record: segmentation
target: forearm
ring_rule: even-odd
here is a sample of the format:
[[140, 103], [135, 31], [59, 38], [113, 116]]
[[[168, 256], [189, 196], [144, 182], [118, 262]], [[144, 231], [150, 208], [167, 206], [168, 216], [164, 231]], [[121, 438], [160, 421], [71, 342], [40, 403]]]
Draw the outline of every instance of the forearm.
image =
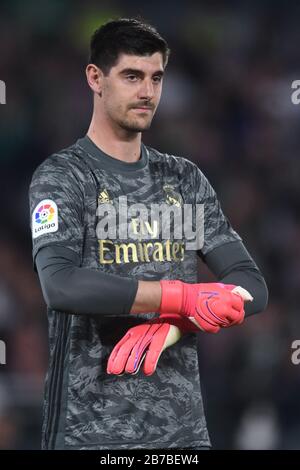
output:
[[161, 299], [161, 287], [160, 282], [156, 281], [139, 281], [138, 286], [137, 293], [133, 304], [131, 309], [131, 313], [154, 312], [158, 312], [160, 307]]
[[79, 267], [80, 261], [76, 254], [70, 250], [60, 246], [50, 246], [42, 249], [36, 256], [36, 265], [45, 302], [51, 309], [74, 314], [85, 314], [126, 315], [130, 313], [155, 312], [159, 310], [161, 295], [160, 282], [142, 281], [109, 274], [96, 270]]
[[233, 271], [229, 274], [223, 277], [220, 281], [226, 284], [233, 284], [238, 285], [246, 289], [253, 297], [253, 301], [245, 303], [245, 316], [249, 316], [263, 311], [266, 308], [268, 300], [268, 292], [267, 287], [265, 281], [263, 277], [258, 275], [258, 273], [249, 270], [247, 271]]
[[[127, 278], [81, 267], [79, 258], [73, 251], [60, 246], [49, 246], [40, 250], [36, 257], [36, 264], [44, 297], [49, 308], [69, 313], [82, 314], [128, 315], [129, 313], [136, 314], [146, 312], [159, 312], [161, 303], [161, 284], [157, 281], [138, 281], [132, 278]], [[223, 262], [219, 266], [215, 261], [215, 253], [208, 255], [207, 260], [209, 267], [216, 271], [220, 281], [229, 284], [240, 285], [250, 292], [254, 298], [254, 302], [246, 304], [246, 314], [248, 315], [264, 309], [267, 301], [267, 290], [264, 280], [256, 267], [245, 269], [247, 262], [239, 263], [235, 262], [228, 267], [225, 254], [222, 258]]]
[[224, 283], [238, 285], [246, 289], [253, 296], [253, 301], [245, 303], [245, 315], [248, 316], [265, 310], [268, 300], [268, 291], [266, 283], [262, 274], [252, 258], [244, 246], [242, 242], [235, 242], [223, 245], [215, 249], [203, 259], [211, 271], [215, 274], [219, 281]]
[[138, 282], [132, 278], [128, 278], [107, 274], [100, 271], [81, 267], [79, 258], [75, 253], [70, 250], [60, 246], [49, 246], [42, 249], [38, 253], [35, 260], [43, 294], [45, 301], [49, 308], [67, 313], [78, 314], [86, 314], [125, 315], [129, 313], [137, 292]]

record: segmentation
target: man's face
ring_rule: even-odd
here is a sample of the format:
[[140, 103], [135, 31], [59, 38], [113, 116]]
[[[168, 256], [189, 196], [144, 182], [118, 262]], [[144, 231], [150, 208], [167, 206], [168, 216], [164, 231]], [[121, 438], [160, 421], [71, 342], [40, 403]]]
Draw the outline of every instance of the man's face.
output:
[[121, 54], [116, 65], [112, 67], [108, 75], [103, 77], [102, 100], [106, 114], [110, 120], [125, 130], [136, 132], [140, 132], [149, 128], [153, 117], [160, 100], [162, 88], [163, 66], [163, 61], [161, 53], [157, 52], [150, 56], [140, 56]]

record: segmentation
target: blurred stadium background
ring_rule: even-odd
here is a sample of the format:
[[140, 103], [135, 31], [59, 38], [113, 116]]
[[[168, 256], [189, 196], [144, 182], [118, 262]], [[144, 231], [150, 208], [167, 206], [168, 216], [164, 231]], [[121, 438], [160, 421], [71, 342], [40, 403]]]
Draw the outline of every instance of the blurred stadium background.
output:
[[[299, 401], [300, 383], [300, 366], [291, 364], [291, 342], [300, 338], [299, 292], [300, 280], [300, 157], [300, 107], [291, 103], [291, 82], [300, 78], [299, 46], [300, 42], [300, 2], [258, 1], [211, 1], [165, 2], [48, 0], [2, 0], [0, 8], [0, 77], [7, 85], [7, 105], [0, 105], [0, 339], [7, 343], [7, 365], [0, 365], [0, 449], [38, 449], [40, 445], [41, 410], [44, 376], [47, 363], [47, 327], [45, 309], [37, 278], [32, 268], [27, 190], [34, 168], [53, 151], [68, 146], [86, 133], [92, 109], [92, 98], [85, 80], [84, 68], [86, 63], [89, 36], [101, 23], [112, 17], [140, 15], [154, 24], [169, 42], [172, 53], [165, 80], [163, 98], [151, 130], [144, 137], [144, 142], [163, 151], [186, 157], [197, 163], [206, 174], [217, 191], [225, 211], [264, 273], [270, 290], [270, 300], [267, 312], [247, 320], [242, 327], [222, 331], [217, 336], [200, 335], [199, 354], [208, 424], [213, 446], [225, 449], [300, 449], [300, 419]], [[212, 279], [204, 266], [200, 266], [201, 280]]]

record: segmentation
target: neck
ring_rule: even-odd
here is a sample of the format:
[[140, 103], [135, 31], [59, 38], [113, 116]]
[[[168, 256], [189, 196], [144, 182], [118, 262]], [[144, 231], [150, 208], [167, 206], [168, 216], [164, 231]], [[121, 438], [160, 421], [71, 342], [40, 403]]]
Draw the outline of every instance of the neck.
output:
[[130, 132], [119, 128], [114, 128], [103, 118], [94, 111], [90, 125], [87, 134], [90, 139], [104, 152], [112, 157], [125, 162], [132, 163], [138, 161], [140, 157], [141, 147], [141, 132]]

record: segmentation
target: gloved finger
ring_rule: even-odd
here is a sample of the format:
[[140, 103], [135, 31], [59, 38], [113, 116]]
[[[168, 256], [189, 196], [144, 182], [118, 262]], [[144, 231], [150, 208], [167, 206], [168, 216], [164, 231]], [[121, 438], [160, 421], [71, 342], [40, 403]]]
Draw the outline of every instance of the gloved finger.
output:
[[[225, 326], [229, 323], [226, 317], [229, 312], [230, 304], [227, 300], [226, 302], [227, 296], [226, 294], [225, 299], [223, 295], [221, 300], [219, 297], [213, 298], [210, 302], [205, 304], [206, 308], [201, 310], [198, 314], [209, 323], [216, 326]], [[228, 293], [228, 299], [231, 299], [231, 294]]]
[[160, 357], [163, 351], [177, 342], [181, 337], [181, 333], [179, 328], [173, 325], [168, 324], [164, 324], [155, 337], [155, 341], [154, 339], [149, 346], [145, 359], [143, 369], [145, 375], [152, 375], [155, 371]]
[[144, 335], [140, 336], [140, 337], [133, 347], [126, 363], [125, 372], [132, 374], [136, 373], [139, 369], [144, 356], [145, 351], [155, 336], [157, 332], [161, 327], [164, 323], [155, 324], [151, 325]]
[[239, 321], [237, 321], [237, 324], [242, 324], [244, 322], [245, 316], [245, 312], [244, 308], [241, 312], [241, 317]]
[[245, 289], [240, 286], [236, 286], [232, 291], [232, 293], [234, 293], [240, 296], [245, 302], [248, 301], [253, 301], [253, 296]]
[[131, 328], [121, 340], [117, 343], [109, 357], [107, 367], [107, 374], [120, 374], [124, 372], [124, 369], [129, 356], [132, 349], [141, 336], [150, 328], [150, 325], [138, 325], [137, 327]]
[[237, 287], [236, 285], [228, 284], [224, 284], [224, 288], [227, 290], [231, 291], [235, 289]]
[[[146, 357], [147, 350], [146, 349], [148, 348], [145, 348], [144, 352], [139, 361], [136, 368], [132, 373], [130, 371], [131, 375], [136, 375], [138, 373], [143, 362], [145, 357]], [[127, 373], [129, 372], [127, 371], [126, 371]]]
[[239, 311], [242, 309], [243, 309], [244, 301], [241, 297], [240, 295], [233, 293], [231, 295], [231, 307], [236, 310]]
[[228, 321], [228, 325], [224, 326], [225, 327], [231, 326], [235, 324], [240, 324], [244, 321], [244, 317], [245, 313], [243, 308], [239, 311], [238, 311], [234, 309], [229, 309], [227, 312], [226, 317]]
[[107, 367], [107, 373], [109, 374], [114, 373], [113, 370], [113, 366], [117, 357], [122, 346], [128, 342], [132, 336], [130, 332], [128, 331], [124, 337], [116, 344], [111, 353], [108, 360]]
[[181, 333], [197, 332], [199, 331], [199, 327], [195, 325], [186, 317], [179, 314], [173, 313], [167, 313], [159, 315], [159, 320], [163, 320], [171, 325], [173, 325], [180, 329]]
[[205, 315], [198, 314], [193, 317], [188, 317], [188, 319], [194, 323], [199, 329], [205, 332], [212, 333], [216, 333], [220, 330], [220, 326], [217, 325], [210, 320], [206, 319]]

